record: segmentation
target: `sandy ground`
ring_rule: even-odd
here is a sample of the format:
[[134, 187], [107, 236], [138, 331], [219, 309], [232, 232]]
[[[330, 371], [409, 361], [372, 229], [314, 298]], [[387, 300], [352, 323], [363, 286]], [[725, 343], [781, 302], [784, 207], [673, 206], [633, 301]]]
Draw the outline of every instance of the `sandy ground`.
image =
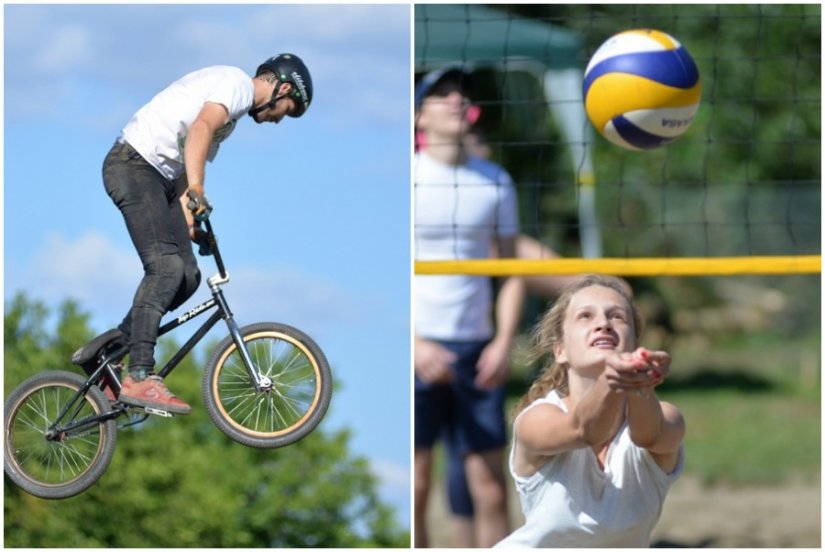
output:
[[[799, 483], [778, 487], [754, 487], [736, 488], [720, 487], [704, 488], [694, 479], [683, 477], [674, 486], [669, 494], [659, 523], [653, 535], [653, 547], [774, 548], [786, 547], [821, 548], [821, 536], [821, 495], [819, 483]], [[441, 488], [436, 488], [431, 500], [432, 508], [428, 514], [432, 546], [441, 548], [450, 547], [445, 498]], [[517, 497], [512, 493], [510, 506], [514, 528], [522, 523]]]

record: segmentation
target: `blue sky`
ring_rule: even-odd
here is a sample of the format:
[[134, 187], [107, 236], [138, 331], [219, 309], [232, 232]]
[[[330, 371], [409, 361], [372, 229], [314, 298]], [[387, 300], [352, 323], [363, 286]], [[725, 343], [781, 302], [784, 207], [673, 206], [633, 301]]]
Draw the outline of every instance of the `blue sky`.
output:
[[[383, 482], [382, 496], [398, 509], [401, 523], [409, 524], [410, 452], [410, 204], [410, 5], [8, 5], [4, 6], [4, 299], [21, 290], [53, 307], [71, 297], [93, 315], [92, 326], [100, 332], [118, 323], [128, 308], [142, 272], [119, 212], [104, 192], [100, 173], [103, 157], [131, 115], [163, 87], [191, 70], [218, 64], [235, 65], [250, 73], [267, 57], [290, 50], [303, 58], [311, 70], [316, 94], [309, 112], [302, 119], [288, 119], [275, 127], [242, 120], [207, 170], [206, 191], [215, 208], [212, 218], [232, 280], [225, 290], [239, 325], [268, 320], [293, 324], [313, 336], [326, 352], [340, 387], [322, 428], [351, 427], [353, 453], [368, 457]], [[205, 277], [215, 273], [212, 258], [198, 258]], [[182, 311], [208, 298], [204, 284]]]

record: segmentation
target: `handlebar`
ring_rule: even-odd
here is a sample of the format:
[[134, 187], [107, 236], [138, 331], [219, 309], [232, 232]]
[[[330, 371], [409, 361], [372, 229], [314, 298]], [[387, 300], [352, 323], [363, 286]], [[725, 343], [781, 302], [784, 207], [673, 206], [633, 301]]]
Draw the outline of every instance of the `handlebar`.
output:
[[203, 221], [207, 234], [207, 238], [215, 260], [221, 278], [224, 279], [227, 277], [225, 268], [218, 246], [217, 241], [208, 216]]
[[[209, 218], [212, 212], [213, 208], [205, 196], [201, 196], [192, 190], [187, 193], [191, 201], [186, 205], [193, 213], [195, 220], [195, 225], [199, 227], [203, 223], [205, 230], [208, 249], [214, 257], [219, 273], [221, 279], [226, 279], [227, 275], [214, 232]], [[202, 256], [206, 254], [202, 249], [199, 252]], [[203, 206], [199, 213], [194, 212]]]

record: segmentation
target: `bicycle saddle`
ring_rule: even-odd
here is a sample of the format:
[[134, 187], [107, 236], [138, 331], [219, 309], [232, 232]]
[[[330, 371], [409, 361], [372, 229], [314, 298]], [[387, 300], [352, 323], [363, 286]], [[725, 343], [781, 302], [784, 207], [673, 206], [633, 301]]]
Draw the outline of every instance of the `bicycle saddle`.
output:
[[91, 341], [79, 349], [72, 355], [71, 360], [72, 364], [81, 366], [95, 359], [98, 352], [108, 345], [117, 343], [118, 341], [123, 342], [124, 333], [120, 330], [116, 328], [108, 331], [96, 337]]

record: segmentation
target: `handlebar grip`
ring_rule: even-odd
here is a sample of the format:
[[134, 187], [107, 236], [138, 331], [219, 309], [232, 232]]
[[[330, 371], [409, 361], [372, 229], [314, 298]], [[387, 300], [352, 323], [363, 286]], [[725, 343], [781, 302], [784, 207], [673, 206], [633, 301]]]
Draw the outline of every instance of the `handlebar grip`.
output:
[[200, 222], [206, 220], [212, 212], [212, 207], [205, 195], [200, 195], [194, 190], [189, 190], [186, 195], [191, 199], [187, 204], [187, 208], [192, 212], [196, 221]]
[[199, 204], [199, 194], [193, 190], [187, 190], [187, 196], [191, 199], [187, 204], [187, 209], [193, 210], [197, 208]]

